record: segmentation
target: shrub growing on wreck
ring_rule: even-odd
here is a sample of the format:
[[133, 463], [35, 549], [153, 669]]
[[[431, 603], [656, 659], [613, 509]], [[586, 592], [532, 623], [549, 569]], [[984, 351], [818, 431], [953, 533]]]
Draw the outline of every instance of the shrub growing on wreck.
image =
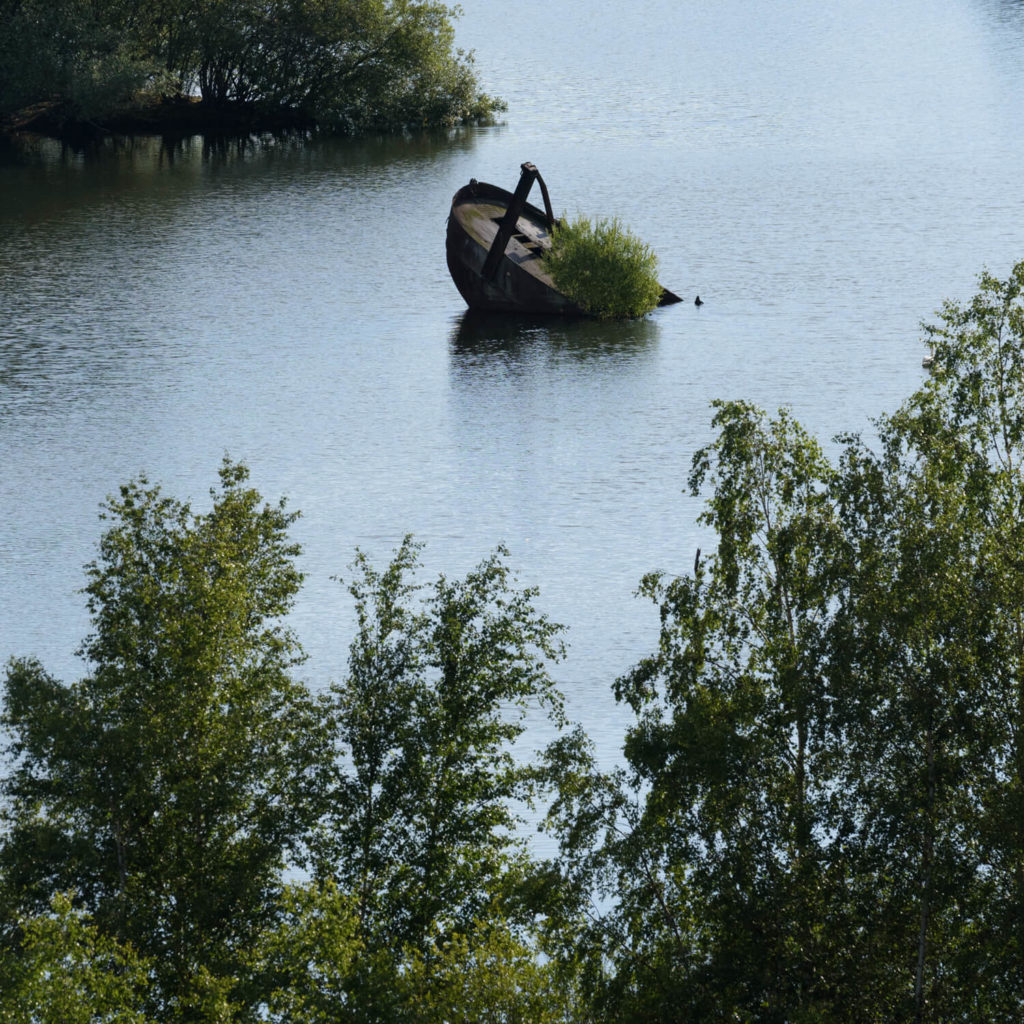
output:
[[647, 245], [622, 226], [618, 218], [593, 220], [578, 216], [572, 220], [563, 219], [553, 232], [552, 247], [545, 257], [546, 267], [557, 287], [589, 314], [603, 318], [625, 318], [642, 316], [656, 307], [662, 290], [656, 278], [657, 258]]

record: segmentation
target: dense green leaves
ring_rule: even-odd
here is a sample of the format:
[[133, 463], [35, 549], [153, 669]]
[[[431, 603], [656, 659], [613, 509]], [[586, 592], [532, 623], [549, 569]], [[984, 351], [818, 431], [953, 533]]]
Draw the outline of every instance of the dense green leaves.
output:
[[[928, 564], [928, 593], [934, 594], [927, 657], [918, 658], [928, 674], [926, 754], [934, 754], [934, 767], [917, 772], [917, 788], [935, 796], [936, 812], [925, 817], [926, 862], [929, 880], [956, 892], [944, 907], [940, 901], [933, 935], [922, 928], [925, 961], [921, 976], [921, 1000], [960, 1002], [965, 994], [955, 987], [969, 977], [983, 979], [982, 1017], [1009, 1021], [1020, 1015], [1024, 978], [1018, 927], [1024, 908], [1024, 869], [1021, 726], [1024, 721], [1024, 667], [1021, 629], [1024, 595], [1020, 558], [1024, 496], [1021, 468], [1024, 457], [1024, 301], [1024, 262], [1003, 282], [983, 273], [978, 294], [965, 306], [947, 302], [937, 324], [926, 329], [935, 357], [933, 376], [893, 419], [891, 433], [903, 438], [914, 463], [916, 488], [928, 496], [921, 518], [944, 546]], [[926, 954], [935, 947], [934, 965]]]
[[281, 894], [278, 925], [266, 930], [254, 951], [253, 966], [263, 982], [264, 1002], [269, 1020], [283, 1024], [327, 1024], [356, 1018], [357, 1010], [352, 1004], [351, 988], [357, 960], [372, 954], [360, 940], [358, 918], [354, 902], [329, 881], [323, 884], [291, 885]]
[[662, 291], [657, 279], [657, 258], [651, 249], [614, 219], [589, 220], [583, 216], [558, 222], [553, 232], [551, 249], [544, 256], [545, 267], [558, 287], [586, 312], [602, 318], [625, 318], [642, 316], [657, 307]]
[[626, 755], [645, 798], [630, 841], [617, 847], [622, 912], [629, 926], [616, 969], [634, 978], [632, 991], [621, 994], [627, 1006], [672, 1003], [681, 1016], [740, 1013], [760, 1005], [767, 1020], [806, 1011], [819, 996], [826, 939], [818, 925], [831, 883], [819, 837], [830, 828], [830, 749], [823, 723], [826, 712], [822, 638], [835, 588], [827, 556], [836, 541], [836, 521], [828, 490], [833, 474], [817, 445], [785, 414], [771, 423], [749, 405], [720, 404], [715, 419], [719, 440], [695, 456], [691, 485], [695, 490], [710, 477], [714, 489], [703, 521], [719, 534], [719, 551], [697, 560], [692, 577], [648, 576], [641, 591], [662, 605], [660, 650], [617, 683], [617, 692], [639, 716], [626, 741]]
[[[417, 546], [407, 539], [382, 573], [359, 554], [350, 586], [358, 623], [346, 678], [317, 698], [293, 677], [303, 652], [283, 621], [301, 582], [288, 532], [296, 516], [250, 489], [245, 467], [225, 461], [209, 512], [199, 513], [141, 479], [124, 486], [103, 510], [107, 525], [85, 589], [94, 627], [80, 650], [92, 672], [72, 686], [57, 682], [34, 660], [11, 660], [6, 672], [3, 722], [9, 733], [0, 850], [0, 969], [17, 983], [17, 1007], [43, 999], [51, 968], [26, 969], [38, 929], [63, 927], [83, 963], [75, 1006], [94, 1004], [97, 1020], [135, 1020], [136, 1010], [165, 1021], [332, 1020], [443, 1019], [431, 979], [448, 972], [445, 988], [469, 1006], [483, 1005], [489, 991], [509, 1009], [538, 1003], [548, 975], [530, 958], [532, 869], [516, 807], [531, 796], [535, 773], [511, 752], [528, 715], [545, 714], [561, 724], [561, 700], [548, 671], [561, 654], [560, 629], [534, 608], [535, 592], [517, 585], [500, 549], [460, 580], [416, 581]], [[55, 922], [47, 914], [53, 894], [75, 889], [81, 913], [60, 897]], [[454, 957], [465, 949], [479, 964], [460, 983]], [[131, 947], [147, 959], [143, 973], [129, 973]], [[284, 882], [302, 868], [313, 874], [306, 884]], [[513, 970], [498, 966], [505, 952], [518, 960]], [[89, 957], [102, 958], [93, 982]]]
[[[537, 715], [564, 724], [550, 668], [561, 656], [560, 629], [536, 609], [534, 591], [518, 586], [500, 548], [460, 579], [419, 580], [418, 546], [406, 538], [383, 570], [358, 554], [348, 582], [357, 620], [346, 675], [316, 699], [293, 678], [302, 652], [283, 622], [300, 582], [285, 506], [264, 505], [239, 465], [227, 464], [203, 514], [138, 480], [106, 506], [107, 526], [85, 587], [94, 628], [82, 647], [90, 675], [65, 686], [30, 659], [10, 662], [5, 679], [4, 723], [9, 732], [0, 851], [0, 1012], [3, 1020], [189, 1021], [372, 1022], [512, 1021], [1019, 1022], [1024, 1008], [1024, 561], [1024, 303], [1024, 263], [1004, 282], [985, 274], [970, 305], [947, 304], [927, 331], [935, 371], [898, 411], [878, 422], [874, 444], [844, 436], [833, 459], [784, 411], [772, 418], [745, 402], [715, 403], [714, 440], [695, 454], [689, 487], [708, 496], [701, 522], [718, 540], [686, 573], [647, 575], [640, 591], [661, 609], [656, 648], [614, 685], [631, 714], [621, 767], [600, 772], [581, 729], [561, 733], [535, 765], [514, 748]], [[522, 806], [550, 794], [546, 821], [560, 848], [551, 864], [535, 864], [523, 839]]]
[[155, 959], [159, 1006], [183, 1008], [204, 997], [209, 978], [234, 977], [240, 958], [266, 920], [287, 854], [307, 837], [315, 812], [310, 787], [329, 750], [313, 700], [289, 675], [302, 652], [281, 621], [302, 579], [293, 564], [297, 548], [285, 536], [295, 517], [281, 506], [262, 506], [242, 467], [226, 462], [209, 512], [200, 515], [141, 480], [125, 486], [105, 511], [110, 523], [86, 587], [95, 630], [81, 649], [93, 671], [70, 687], [54, 681], [35, 662], [12, 662], [7, 671], [4, 724], [10, 732], [14, 767], [4, 784], [8, 833], [0, 854], [7, 876], [6, 894], [17, 905], [41, 912], [55, 889], [75, 889], [101, 928]]
[[566, 985], [553, 962], [538, 960], [536, 946], [495, 913], [485, 921], [476, 923], [468, 931], [449, 934], [427, 952], [413, 952], [399, 982], [404, 994], [409, 1024], [475, 1024], [484, 1020], [498, 1024], [554, 1024], [574, 1020], [583, 1012], [583, 1005], [572, 985]]
[[339, 879], [347, 890], [357, 893], [363, 928], [397, 951], [407, 944], [420, 947], [441, 921], [448, 927], [467, 928], [525, 867], [523, 844], [514, 802], [529, 798], [530, 768], [512, 755], [512, 746], [523, 731], [526, 712], [541, 711], [560, 719], [561, 702], [547, 669], [561, 654], [557, 627], [533, 607], [534, 591], [515, 588], [501, 548], [460, 581], [438, 578], [421, 600], [413, 577], [418, 548], [407, 538], [386, 570], [379, 572], [360, 554], [350, 588], [356, 602], [360, 629], [351, 647], [349, 676], [333, 688], [338, 740], [344, 755], [331, 793], [326, 840], [319, 853], [319, 871]]
[[144, 5], [122, 0], [98, 0], [88, 3], [83, 0], [0, 0], [0, 119], [26, 107], [59, 102], [65, 117], [80, 122], [117, 114], [143, 89], [160, 89], [166, 84], [161, 59], [144, 43]]
[[148, 983], [148, 965], [129, 948], [106, 936], [74, 909], [69, 894], [55, 893], [50, 910], [19, 922], [20, 937], [15, 945], [0, 952], [0, 1022], [10, 1024], [147, 1024], [143, 1010]]
[[222, 126], [264, 114], [278, 125], [351, 132], [447, 126], [492, 116], [502, 105], [479, 91], [470, 56], [455, 49], [452, 19], [456, 12], [435, 0], [280, 0], [271, 4], [245, 0], [169, 0], [155, 5], [126, 0], [60, 0], [1, 0], [0, 7], [0, 117], [37, 103], [51, 106], [51, 117], [79, 124], [143, 110], [157, 124], [197, 96]]
[[1022, 615], [1021, 541], [1024, 369], [1024, 263], [1003, 283], [983, 274], [980, 294], [965, 308], [949, 302], [927, 331], [936, 371], [897, 413], [879, 422], [876, 450], [851, 436], [833, 465], [784, 411], [773, 421], [744, 403], [718, 403], [715, 442], [695, 455], [691, 487], [710, 489], [703, 521], [718, 537], [717, 551], [696, 560], [692, 575], [647, 577], [641, 591], [661, 605], [659, 649], [616, 684], [637, 717], [625, 740], [632, 778], [562, 776], [571, 786], [556, 809], [563, 837], [563, 875], [578, 891], [581, 862], [615, 902], [588, 937], [599, 1007], [612, 1019], [792, 1021], [958, 1021], [1019, 1019], [1024, 1002], [1019, 933], [1024, 866], [1021, 825]]

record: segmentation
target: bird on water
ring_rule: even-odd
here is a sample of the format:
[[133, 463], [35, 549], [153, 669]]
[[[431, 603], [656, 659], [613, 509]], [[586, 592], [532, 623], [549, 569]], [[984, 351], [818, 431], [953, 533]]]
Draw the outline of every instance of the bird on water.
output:
[[699, 307], [703, 305], [703, 301], [701, 299], [699, 295], [697, 295], [694, 302], [695, 306]]

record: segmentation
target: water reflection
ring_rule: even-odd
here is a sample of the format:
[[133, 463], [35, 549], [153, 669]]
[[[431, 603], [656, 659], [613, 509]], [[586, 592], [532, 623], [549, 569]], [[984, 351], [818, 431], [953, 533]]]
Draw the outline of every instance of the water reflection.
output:
[[662, 312], [638, 320], [618, 321], [547, 317], [542, 318], [468, 310], [455, 320], [449, 341], [454, 367], [470, 367], [483, 360], [499, 357], [512, 362], [524, 362], [536, 357], [538, 353], [567, 355], [581, 361], [602, 360], [612, 357], [636, 357], [650, 351], [657, 343], [661, 329], [658, 319]]
[[102, 164], [109, 168], [130, 164], [134, 170], [186, 163], [228, 164], [290, 155], [305, 162], [318, 157], [335, 165], [339, 162], [356, 165], [390, 167], [395, 161], [470, 150], [484, 131], [494, 135], [501, 127], [480, 128], [468, 126], [400, 135], [362, 137], [357, 139], [312, 136], [307, 133], [261, 133], [244, 136], [164, 135], [109, 135], [63, 141], [29, 133], [0, 136], [0, 166], [41, 166], [50, 168]]
[[[622, 718], [605, 684], [657, 643], [654, 609], [628, 597], [645, 570], [692, 565], [699, 505], [682, 494], [694, 449], [710, 440], [708, 401], [743, 396], [771, 410], [785, 403], [821, 439], [895, 408], [921, 380], [917, 323], [947, 297], [968, 298], [982, 265], [1003, 275], [1021, 255], [1024, 82], [1024, 8], [1018, 0], [955, 0], [951, 4], [669, 3], [604, 6], [571, 0], [545, 7], [545, 31], [511, 62], [491, 4], [468, 4], [463, 45], [477, 48], [486, 88], [510, 100], [509, 126], [406, 138], [296, 142], [260, 136], [239, 147], [207, 146], [202, 138], [109, 140], [86, 152], [37, 137], [0, 143], [0, 655], [35, 654], [58, 676], [79, 674], [68, 655], [88, 627], [77, 589], [97, 536], [94, 509], [110, 489], [145, 468], [177, 495], [201, 497], [224, 450], [249, 461], [267, 495], [285, 494], [308, 515], [300, 524], [311, 581], [339, 571], [353, 547], [377, 543], [381, 559], [408, 529], [427, 541], [437, 570], [459, 576], [498, 540], [506, 540], [525, 579], [542, 587], [545, 611], [572, 626], [573, 656], [559, 674], [590, 732], [614, 758]], [[525, 320], [465, 313], [444, 266], [444, 225], [453, 192], [472, 177], [501, 181], [532, 158], [566, 201], [585, 196], [588, 215], [618, 214], [665, 259], [663, 280], [692, 300], [628, 323]], [[333, 605], [309, 597], [300, 632], [315, 654], [310, 677], [330, 675], [346, 656]]]

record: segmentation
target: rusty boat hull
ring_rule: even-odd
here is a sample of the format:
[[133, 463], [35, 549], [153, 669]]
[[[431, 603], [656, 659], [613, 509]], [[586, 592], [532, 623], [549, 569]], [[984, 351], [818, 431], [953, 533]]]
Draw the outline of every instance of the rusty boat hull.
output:
[[[518, 187], [514, 193], [494, 185], [474, 180], [454, 193], [448, 222], [446, 244], [447, 263], [454, 284], [471, 310], [586, 317], [586, 312], [558, 289], [544, 267], [543, 255], [551, 245], [551, 230], [557, 222], [553, 216], [546, 186], [533, 164], [523, 163]], [[526, 198], [534, 182], [540, 183], [544, 204], [543, 210], [527, 202]], [[680, 301], [679, 297], [664, 288], [659, 306]]]

